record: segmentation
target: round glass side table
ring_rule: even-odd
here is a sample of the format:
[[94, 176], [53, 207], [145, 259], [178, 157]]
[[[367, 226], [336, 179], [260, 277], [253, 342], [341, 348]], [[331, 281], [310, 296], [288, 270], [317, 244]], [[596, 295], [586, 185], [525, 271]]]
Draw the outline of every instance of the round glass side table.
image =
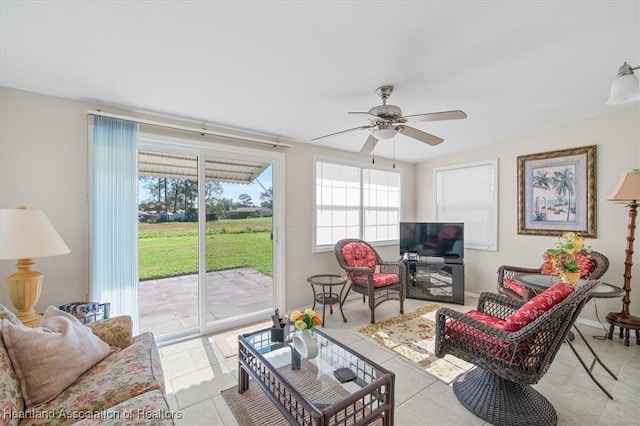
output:
[[[322, 317], [323, 321], [322, 325], [324, 328], [326, 305], [329, 305], [330, 309], [330, 314], [333, 314], [333, 305], [338, 304], [344, 322], [348, 322], [343, 312], [342, 305], [342, 297], [347, 279], [339, 275], [329, 274], [319, 274], [308, 277], [307, 281], [311, 287], [313, 292], [314, 301], [312, 309], [315, 310], [316, 303], [319, 303], [323, 305]], [[341, 287], [339, 295], [337, 292], [338, 288], [333, 288], [338, 286]]]

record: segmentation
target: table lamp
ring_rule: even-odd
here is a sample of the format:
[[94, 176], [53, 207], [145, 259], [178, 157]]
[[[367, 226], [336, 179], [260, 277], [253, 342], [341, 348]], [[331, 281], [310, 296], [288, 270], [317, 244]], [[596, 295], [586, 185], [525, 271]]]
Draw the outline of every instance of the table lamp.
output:
[[611, 330], [608, 336], [611, 336], [614, 326], [619, 326], [621, 330], [620, 335], [626, 330], [625, 345], [629, 346], [629, 329], [640, 330], [640, 317], [632, 316], [629, 311], [631, 284], [631, 275], [635, 222], [637, 214], [638, 200], [640, 200], [640, 171], [627, 172], [623, 175], [612, 195], [607, 199], [610, 201], [625, 202], [629, 208], [629, 220], [624, 273], [624, 283], [623, 288], [624, 292], [622, 310], [621, 312], [612, 312], [607, 315], [606, 319], [611, 325]]
[[39, 325], [41, 315], [36, 315], [34, 308], [38, 301], [41, 293], [43, 277], [42, 273], [32, 270], [34, 263], [32, 258], [53, 256], [70, 253], [70, 250], [41, 210], [28, 210], [23, 205], [15, 209], [0, 209], [0, 260], [18, 259], [16, 264], [17, 272], [7, 277], [10, 299], [17, 311], [16, 315], [24, 325], [35, 327]]

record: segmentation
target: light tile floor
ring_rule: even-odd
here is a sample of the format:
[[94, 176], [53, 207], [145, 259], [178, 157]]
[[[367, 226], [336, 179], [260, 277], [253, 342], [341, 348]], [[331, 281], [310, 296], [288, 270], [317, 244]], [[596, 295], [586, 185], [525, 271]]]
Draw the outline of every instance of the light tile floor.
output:
[[[602, 339], [605, 330], [582, 325], [580, 329], [607, 366], [619, 377], [617, 382], [598, 366], [593, 367], [594, 374], [614, 396], [611, 401], [590, 379], [566, 344], [561, 349], [541, 382], [534, 386], [553, 404], [557, 411], [559, 425], [640, 425], [640, 346], [634, 342], [627, 348], [617, 336], [611, 341]], [[457, 401], [450, 387], [385, 349], [362, 338], [352, 330], [369, 322], [369, 310], [358, 298], [345, 302], [344, 310], [349, 322], [342, 323], [339, 311], [327, 316], [325, 332], [396, 373], [396, 400], [395, 425], [481, 425], [485, 422], [471, 414]], [[237, 357], [224, 359], [216, 348], [205, 336], [160, 348], [170, 406], [181, 413], [181, 419], [176, 420], [177, 425], [238, 425], [221, 395], [221, 391], [237, 384]], [[398, 302], [388, 302], [376, 308], [376, 317], [380, 319], [398, 315]], [[573, 344], [589, 365], [592, 359], [583, 342], [578, 337]], [[405, 312], [430, 302], [406, 299]], [[467, 298], [467, 306], [447, 305], [463, 311], [475, 307], [476, 299]]]

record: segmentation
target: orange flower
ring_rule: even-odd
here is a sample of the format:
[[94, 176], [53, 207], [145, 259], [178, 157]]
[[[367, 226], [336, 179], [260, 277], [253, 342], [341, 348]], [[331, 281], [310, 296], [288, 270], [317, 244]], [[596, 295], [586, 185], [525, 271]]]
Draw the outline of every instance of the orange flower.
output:
[[316, 325], [322, 325], [322, 319], [316, 312], [311, 309], [307, 309], [303, 312], [297, 311], [292, 312], [289, 316], [290, 320], [294, 323], [295, 328], [298, 330], [306, 329], [313, 330], [316, 328]]

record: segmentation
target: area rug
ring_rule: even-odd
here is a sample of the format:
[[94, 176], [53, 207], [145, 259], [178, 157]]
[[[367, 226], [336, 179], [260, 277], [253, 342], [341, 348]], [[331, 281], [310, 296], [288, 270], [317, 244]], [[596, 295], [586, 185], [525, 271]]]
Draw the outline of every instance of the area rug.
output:
[[229, 358], [238, 355], [238, 341], [237, 339], [238, 335], [260, 330], [270, 327], [273, 322], [269, 321], [237, 329], [231, 331], [209, 337], [209, 341], [216, 345], [224, 358]]
[[429, 304], [407, 313], [359, 328], [355, 330], [360, 334], [386, 348], [392, 350], [406, 359], [420, 367], [443, 382], [449, 384], [459, 375], [473, 368], [475, 366], [449, 354], [442, 358], [436, 358], [435, 353], [435, 314], [440, 305], [436, 304]]

